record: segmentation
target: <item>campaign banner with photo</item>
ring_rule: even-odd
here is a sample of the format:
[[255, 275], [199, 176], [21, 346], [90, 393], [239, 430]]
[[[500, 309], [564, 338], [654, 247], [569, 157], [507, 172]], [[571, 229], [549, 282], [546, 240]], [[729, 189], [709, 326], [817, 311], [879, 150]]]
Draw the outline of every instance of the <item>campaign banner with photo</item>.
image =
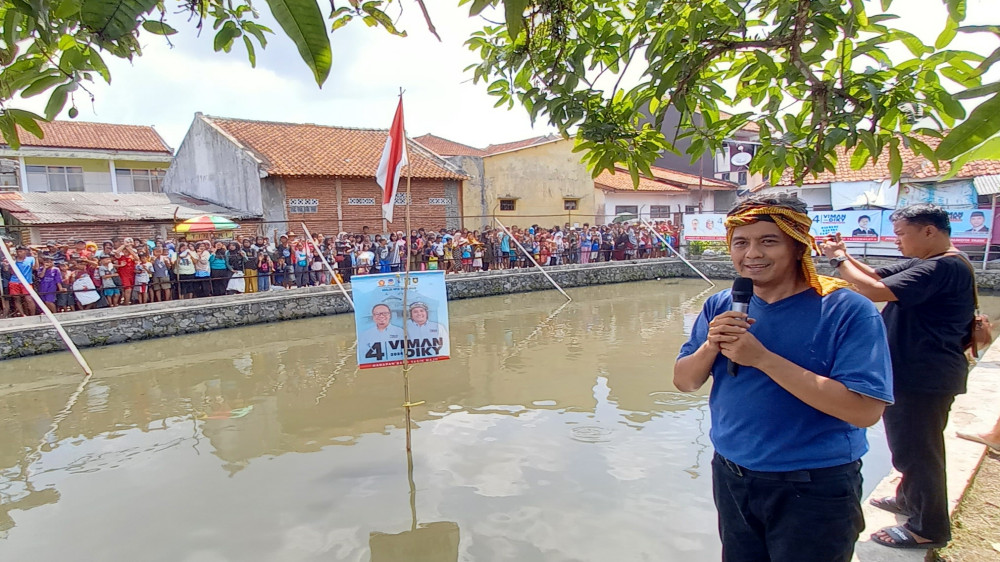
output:
[[[993, 223], [993, 211], [986, 209], [963, 209], [959, 210], [949, 209], [948, 212], [950, 219], [952, 243], [958, 245], [986, 245], [990, 235], [990, 227]], [[896, 238], [889, 218], [893, 211], [887, 211], [883, 213], [882, 229], [880, 239], [885, 242], [895, 242]]]
[[[398, 273], [354, 276], [351, 280], [355, 309], [356, 330], [358, 339], [357, 356], [359, 367], [363, 369], [402, 365], [405, 349], [410, 363], [446, 360], [450, 358], [449, 323], [444, 271], [423, 272], [412, 272], [410, 276], [406, 310], [403, 305], [405, 273]], [[404, 344], [404, 327], [406, 339]]]
[[879, 242], [879, 234], [882, 224], [882, 210], [861, 210], [859, 211], [814, 211], [809, 214], [813, 221], [809, 232], [815, 237], [821, 238], [839, 233], [844, 241], [851, 242], [874, 243]]
[[726, 230], [724, 224], [726, 214], [706, 214], [685, 214], [683, 218], [683, 224], [684, 228], [683, 237], [686, 241], [726, 241]]

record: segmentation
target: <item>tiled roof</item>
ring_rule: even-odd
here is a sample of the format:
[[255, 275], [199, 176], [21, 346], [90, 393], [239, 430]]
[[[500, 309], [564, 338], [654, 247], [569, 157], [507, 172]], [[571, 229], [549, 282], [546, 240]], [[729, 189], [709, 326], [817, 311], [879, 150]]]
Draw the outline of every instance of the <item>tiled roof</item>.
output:
[[22, 147], [71, 148], [116, 151], [128, 151], [157, 153], [172, 156], [172, 150], [151, 126], [124, 125], [75, 121], [60, 121], [39, 122], [44, 135], [41, 139], [19, 128], [19, 136]]
[[484, 150], [480, 149], [436, 136], [432, 134], [428, 134], [411, 139], [437, 154], [443, 156], [475, 156], [482, 157], [488, 153]]
[[[739, 129], [751, 132], [759, 132], [760, 128], [758, 124], [753, 121], [749, 121]], [[730, 118], [734, 115], [727, 112], [719, 111], [720, 117], [726, 119]]]
[[499, 144], [491, 144], [484, 150], [490, 155], [516, 150], [536, 145], [554, 141], [561, 138], [556, 135], [550, 134], [512, 142]]
[[28, 225], [75, 223], [139, 221], [172, 221], [176, 210], [177, 219], [185, 219], [206, 214], [217, 215], [232, 219], [260, 218], [258, 216], [227, 208], [181, 194], [144, 193], [128, 194], [63, 192], [29, 193], [8, 192], [0, 194], [0, 208], [7, 211], [20, 222]]
[[[868, 162], [861, 170], [852, 170], [850, 161], [853, 151], [849, 154], [844, 146], [837, 146], [836, 151], [836, 173], [825, 171], [816, 176], [808, 175], [802, 180], [804, 185], [824, 184], [834, 182], [881, 181], [892, 177], [889, 168], [889, 150], [887, 146], [875, 164]], [[944, 161], [939, 170], [924, 157], [907, 148], [900, 146], [900, 153], [903, 163], [901, 176], [905, 179], [926, 179], [939, 177], [950, 171], [950, 164]], [[960, 178], [969, 178], [1000, 173], [1000, 160], [980, 160], [966, 163], [955, 177]], [[793, 183], [791, 170], [786, 170], [777, 185], [789, 185]], [[936, 148], [941, 139], [925, 136], [920, 138], [932, 148]]]
[[626, 168], [616, 168], [615, 172], [603, 171], [595, 180], [595, 186], [602, 188], [616, 191], [679, 192], [686, 192], [701, 189], [712, 191], [725, 190], [736, 190], [736, 184], [704, 177], [700, 185], [698, 176], [663, 168], [651, 167], [654, 178], [640, 176], [640, 181], [638, 189], [634, 189], [630, 174]]
[[[374, 178], [389, 130], [348, 128], [316, 125], [257, 121], [203, 116], [201, 117], [235, 139], [262, 161], [268, 174], [276, 176], [305, 177], [349, 177]], [[415, 178], [450, 179], [466, 179], [464, 175], [454, 169], [442, 159], [410, 140], [407, 145], [410, 174]]]

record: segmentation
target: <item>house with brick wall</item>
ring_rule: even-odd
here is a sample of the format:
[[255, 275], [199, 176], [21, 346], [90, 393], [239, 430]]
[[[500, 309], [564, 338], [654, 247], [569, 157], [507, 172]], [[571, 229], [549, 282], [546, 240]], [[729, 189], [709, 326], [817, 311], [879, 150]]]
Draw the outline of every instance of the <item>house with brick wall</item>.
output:
[[[366, 225], [373, 232], [404, 230], [404, 211], [398, 206], [392, 223], [384, 223], [381, 217], [381, 189], [375, 181], [375, 173], [388, 134], [387, 130], [349, 128], [309, 124], [271, 122], [210, 116], [197, 113], [164, 180], [164, 190], [169, 193], [181, 193], [262, 217], [268, 235], [289, 230], [297, 231], [304, 222], [313, 233], [361, 232]], [[468, 176], [432, 152], [410, 140], [407, 145], [409, 166], [403, 170], [396, 205], [405, 203], [406, 182], [408, 174], [411, 182], [411, 216], [413, 228], [458, 228], [462, 226], [463, 182]]]

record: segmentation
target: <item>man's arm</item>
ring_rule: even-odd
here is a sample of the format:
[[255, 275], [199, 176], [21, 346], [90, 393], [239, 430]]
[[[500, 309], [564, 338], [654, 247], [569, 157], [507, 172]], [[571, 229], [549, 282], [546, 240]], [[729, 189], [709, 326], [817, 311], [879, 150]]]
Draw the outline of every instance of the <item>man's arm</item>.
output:
[[707, 381], [710, 375], [711, 368], [720, 351], [718, 347], [706, 341], [692, 354], [677, 360], [674, 367], [673, 383], [680, 392], [694, 392], [701, 388]]
[[882, 281], [876, 270], [854, 258], [847, 253], [846, 246], [838, 233], [832, 238], [827, 238], [820, 243], [820, 248], [826, 257], [831, 259], [838, 258], [848, 258], [837, 269], [841, 278], [853, 284], [856, 291], [874, 302], [889, 302], [897, 300], [896, 296]]
[[875, 424], [883, 413], [886, 403], [877, 399], [859, 394], [847, 388], [843, 383], [814, 373], [766, 349], [753, 334], [746, 332], [736, 337], [734, 342], [720, 344], [721, 351], [726, 357], [739, 364], [757, 368], [766, 374], [776, 383], [801, 401], [822, 412], [858, 427], [868, 427]]

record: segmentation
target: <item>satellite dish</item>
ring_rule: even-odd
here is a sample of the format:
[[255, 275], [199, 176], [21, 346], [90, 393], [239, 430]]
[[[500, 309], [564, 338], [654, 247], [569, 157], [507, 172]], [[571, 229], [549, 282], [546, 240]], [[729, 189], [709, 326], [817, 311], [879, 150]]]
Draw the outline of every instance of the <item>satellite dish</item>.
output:
[[739, 152], [731, 156], [731, 164], [738, 166], [744, 166], [750, 163], [752, 159], [752, 155], [747, 152]]

